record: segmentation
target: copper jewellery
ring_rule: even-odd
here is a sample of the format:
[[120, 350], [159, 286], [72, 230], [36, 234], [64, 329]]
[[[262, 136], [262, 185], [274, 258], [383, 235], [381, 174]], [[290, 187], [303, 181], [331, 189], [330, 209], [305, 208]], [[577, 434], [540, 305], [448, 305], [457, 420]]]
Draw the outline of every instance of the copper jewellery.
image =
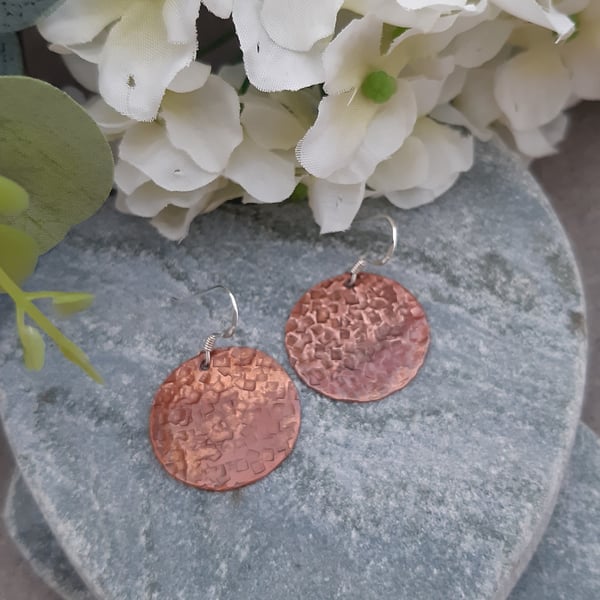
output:
[[291, 365], [303, 381], [313, 389], [333, 399], [354, 402], [367, 402], [379, 400], [404, 387], [415, 377], [425, 358], [430, 339], [430, 330], [423, 308], [412, 294], [394, 280], [375, 274], [362, 271], [368, 264], [379, 266], [386, 264], [393, 255], [397, 242], [397, 230], [395, 222], [388, 216], [382, 215], [392, 228], [392, 243], [383, 258], [369, 260], [363, 255], [349, 271], [317, 284], [305, 293], [293, 308], [285, 327], [285, 343]]
[[183, 363], [170, 374], [160, 387], [154, 399], [150, 414], [150, 439], [157, 458], [170, 475], [187, 484], [207, 490], [223, 491], [233, 489], [255, 482], [273, 471], [291, 452], [299, 433], [300, 407], [296, 388], [284, 369], [271, 357], [256, 349], [245, 347], [213, 348], [218, 337], [228, 338], [233, 336], [238, 320], [237, 303], [231, 291], [220, 285], [206, 291], [221, 288], [229, 294], [233, 309], [231, 326], [220, 333], [209, 335], [200, 354]]

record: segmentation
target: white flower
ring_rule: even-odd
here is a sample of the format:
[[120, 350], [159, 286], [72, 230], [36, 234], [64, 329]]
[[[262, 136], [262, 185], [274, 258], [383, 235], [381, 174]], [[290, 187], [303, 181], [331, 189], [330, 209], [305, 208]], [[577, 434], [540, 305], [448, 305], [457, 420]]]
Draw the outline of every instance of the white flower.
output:
[[556, 151], [556, 145], [564, 136], [567, 121], [562, 112], [578, 98], [600, 99], [600, 71], [597, 66], [600, 55], [600, 6], [598, 2], [587, 4], [587, 0], [571, 0], [563, 5], [571, 10], [583, 9], [576, 16], [578, 25], [576, 35], [559, 44], [552, 32], [533, 26], [515, 22], [516, 30], [508, 42], [507, 49], [513, 48], [512, 53], [479, 68], [468, 71], [464, 87], [454, 104], [455, 113], [450, 107], [435, 110], [433, 114], [443, 121], [466, 126], [481, 139], [489, 139], [493, 129], [527, 157], [541, 157]]
[[308, 176], [303, 181], [307, 187], [309, 202], [315, 220], [319, 226], [322, 234], [347, 230], [351, 225], [362, 204], [365, 194], [365, 183], [345, 185], [332, 183], [326, 180]]
[[399, 52], [381, 56], [380, 47], [382, 24], [376, 17], [366, 16], [349, 24], [328, 47], [323, 58], [326, 74], [324, 89], [329, 95], [321, 100], [317, 120], [297, 146], [297, 155], [300, 163], [311, 175], [340, 184], [354, 184], [364, 182], [374, 170], [377, 164], [395, 152], [412, 130], [417, 114], [414, 93], [408, 82], [395, 78], [407, 60]]
[[[242, 190], [237, 185], [220, 178], [205, 188], [190, 192], [187, 196], [183, 194], [173, 195], [169, 198], [163, 197], [163, 204], [167, 205], [149, 222], [165, 237], [174, 241], [182, 241], [187, 235], [193, 219], [200, 214], [211, 212], [226, 202], [241, 196]], [[164, 196], [164, 189], [160, 191]]]
[[396, 206], [406, 209], [416, 207], [432, 201], [448, 190], [456, 181], [461, 173], [470, 169], [474, 158], [474, 145], [473, 138], [465, 133], [445, 125], [437, 123], [428, 117], [422, 117], [417, 121], [413, 133], [393, 156], [379, 165], [368, 181], [368, 185], [373, 189], [373, 194], [384, 195]]
[[296, 165], [294, 147], [305, 131], [297, 118], [273, 98], [250, 90], [242, 97], [243, 107], [241, 119], [244, 130], [244, 140], [233, 152], [224, 172], [228, 178], [242, 186], [246, 192], [244, 202], [276, 203], [287, 199], [292, 193], [297, 183], [295, 172]]
[[[488, 140], [496, 135], [508, 140], [526, 156], [540, 156], [553, 151], [566, 130], [565, 109], [579, 98], [600, 100], [600, 0], [274, 0], [66, 0], [38, 26], [55, 51], [61, 53], [74, 76], [101, 96], [86, 107], [111, 142], [121, 139], [115, 173], [118, 209], [147, 218], [167, 238], [181, 241], [195, 217], [235, 197], [247, 202], [274, 203], [306, 190], [313, 214], [323, 233], [347, 229], [359, 210], [365, 196], [384, 195], [395, 205], [406, 209], [430, 202], [445, 192], [473, 164], [474, 138]], [[201, 4], [220, 18], [232, 16], [243, 55], [243, 65], [225, 68], [213, 76], [209, 67], [193, 61], [197, 48], [195, 23]]]
[[60, 48], [70, 50], [84, 59], [99, 64], [99, 91], [106, 102], [121, 114], [140, 121], [152, 121], [155, 117], [165, 90], [176, 74], [193, 61], [197, 48], [195, 21], [199, 11], [201, 0], [66, 0], [37, 25], [45, 38]]
[[233, 0], [203, 0], [203, 3], [210, 12], [223, 19], [229, 18], [232, 12]]
[[565, 14], [557, 10], [553, 7], [552, 2], [543, 2], [541, 3], [536, 0], [491, 0], [493, 4], [510, 14], [524, 21], [529, 22], [556, 32], [559, 36], [559, 41], [564, 39], [573, 33], [575, 26], [572, 20]]
[[240, 118], [240, 105], [236, 91], [219, 77], [210, 74], [210, 68], [199, 63], [193, 63], [174, 78], [164, 96], [158, 119], [150, 123], [133, 121], [118, 113], [101, 99], [92, 100], [87, 110], [110, 140], [122, 136], [118, 151], [119, 157], [115, 170], [115, 181], [120, 191], [118, 206], [123, 211], [145, 217], [153, 217], [153, 224], [166, 236], [172, 239], [181, 239], [186, 235], [190, 223], [197, 214], [211, 210], [224, 201], [242, 195], [243, 190], [230, 182], [223, 175], [235, 149], [242, 142], [243, 134]]
[[[324, 75], [321, 56], [328, 40], [317, 41], [307, 50], [297, 50], [280, 45], [271, 38], [263, 22], [263, 9], [266, 9], [266, 19], [274, 34], [279, 39], [284, 37], [281, 27], [287, 22], [289, 31], [300, 29], [294, 21], [288, 17], [277, 31], [274, 17], [274, 11], [279, 11], [276, 3], [270, 2], [265, 6], [264, 0], [233, 0], [233, 18], [243, 54], [246, 73], [253, 86], [262, 91], [297, 90], [323, 81]], [[308, 30], [305, 34], [308, 38], [301, 35], [295, 35], [295, 46], [304, 46], [301, 42], [312, 39]], [[291, 3], [300, 8], [305, 0], [292, 0]], [[334, 0], [321, 0], [320, 5], [329, 6]], [[318, 3], [311, 1], [310, 5], [316, 7]]]

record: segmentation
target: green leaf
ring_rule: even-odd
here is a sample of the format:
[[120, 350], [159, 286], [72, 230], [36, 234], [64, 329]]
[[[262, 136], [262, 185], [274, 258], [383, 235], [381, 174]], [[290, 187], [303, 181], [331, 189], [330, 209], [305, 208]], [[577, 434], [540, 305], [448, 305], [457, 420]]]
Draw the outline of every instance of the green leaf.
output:
[[9, 179], [0, 175], [0, 215], [7, 215], [12, 216], [17, 215], [25, 211], [29, 205], [29, 198], [27, 193], [20, 185]]
[[16, 305], [17, 311], [28, 315], [32, 320], [43, 331], [57, 344], [63, 355], [83, 369], [93, 380], [99, 383], [104, 383], [101, 375], [94, 369], [85, 353], [73, 342], [64, 335], [31, 301], [27, 296], [27, 294], [20, 289], [0, 266], [0, 284], [10, 296]]
[[[4, 225], [0, 225], [0, 266], [7, 274], [11, 279], [19, 285], [28, 277], [32, 274], [37, 263], [38, 255], [38, 249], [34, 240], [27, 234], [17, 229]], [[0, 294], [4, 291], [0, 284]]]
[[28, 0], [25, 2], [22, 0], [2, 0], [0, 3], [0, 33], [21, 30], [34, 24], [36, 20], [49, 11], [52, 6], [58, 3], [57, 0]]
[[72, 226], [88, 218], [100, 208], [111, 190], [113, 178], [113, 163], [111, 150], [97, 126], [84, 109], [63, 92], [40, 80], [16, 77], [0, 77], [0, 173], [18, 183], [29, 193], [30, 205], [27, 211], [16, 217], [0, 217], [0, 223], [12, 225], [26, 232], [36, 240], [40, 253], [44, 253], [61, 241]]
[[75, 292], [71, 293], [59, 292], [52, 295], [53, 306], [57, 314], [61, 316], [67, 316], [86, 309], [93, 303], [94, 297], [92, 294]]
[[13, 33], [0, 33], [0, 76], [5, 75], [20, 75], [23, 71], [23, 64], [20, 43], [17, 35]]
[[17, 327], [24, 354], [24, 361], [26, 368], [35, 371], [39, 371], [43, 368], [45, 360], [45, 343], [43, 337], [37, 329], [28, 325], [23, 324]]

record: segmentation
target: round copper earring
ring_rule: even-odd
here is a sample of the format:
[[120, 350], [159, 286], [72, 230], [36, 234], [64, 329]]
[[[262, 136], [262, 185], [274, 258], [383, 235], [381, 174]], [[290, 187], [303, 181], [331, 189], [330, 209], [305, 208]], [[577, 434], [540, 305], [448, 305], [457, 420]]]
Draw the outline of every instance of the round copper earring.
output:
[[241, 487], [263, 478], [276, 468], [291, 452], [298, 436], [300, 421], [300, 406], [296, 387], [286, 372], [272, 357], [256, 349], [245, 347], [214, 348], [217, 338], [232, 338], [238, 322], [238, 307], [233, 293], [226, 287], [219, 285], [205, 291], [221, 289], [228, 293], [233, 309], [231, 326], [221, 332], [209, 334], [201, 352], [175, 369], [162, 384], [156, 394], [151, 408], [149, 434], [156, 457], [169, 474], [182, 482], [205, 490], [224, 491]]
[[367, 265], [382, 266], [391, 259], [397, 244], [397, 226], [388, 215], [381, 215], [392, 228], [392, 242], [384, 257], [371, 260], [362, 255], [349, 271], [321, 282], [307, 291], [295, 305], [288, 319], [285, 330], [285, 344], [291, 365], [306, 384], [320, 393], [333, 399], [354, 402], [367, 402], [379, 400], [404, 387], [414, 378], [424, 361], [430, 341], [430, 330], [423, 308], [412, 294], [394, 280], [363, 270]]

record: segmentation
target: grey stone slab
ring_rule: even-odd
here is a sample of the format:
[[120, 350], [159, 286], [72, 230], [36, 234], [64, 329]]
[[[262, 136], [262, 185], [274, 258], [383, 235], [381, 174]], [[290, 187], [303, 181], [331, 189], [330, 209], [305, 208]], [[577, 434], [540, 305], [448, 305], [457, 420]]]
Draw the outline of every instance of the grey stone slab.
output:
[[89, 351], [108, 383], [98, 387], [51, 350], [46, 369], [39, 375], [26, 374], [19, 361], [9, 305], [0, 303], [0, 386], [4, 392], [0, 411], [21, 472], [64, 551], [92, 591], [101, 598], [193, 598], [202, 590], [203, 599], [356, 598], [505, 598], [547, 526], [570, 452], [581, 406], [585, 356], [584, 321], [580, 284], [568, 244], [542, 193], [517, 160], [495, 146], [481, 146], [475, 168], [439, 202], [410, 212], [395, 210], [382, 200], [368, 200], [360, 213], [365, 216], [385, 210], [398, 219], [401, 243], [394, 260], [379, 271], [395, 278], [415, 293], [429, 314], [433, 341], [424, 367], [408, 388], [381, 402], [362, 406], [328, 401], [297, 382], [302, 398], [303, 421], [297, 446], [286, 462], [266, 479], [232, 494], [209, 494], [182, 485], [168, 477], [154, 459], [147, 437], [148, 412], [155, 389], [173, 367], [194, 354], [225, 309], [215, 297], [173, 302], [219, 282], [231, 286], [238, 296], [242, 316], [235, 343], [259, 347], [286, 365], [283, 330], [287, 314], [301, 293], [315, 282], [345, 270], [363, 252], [386, 242], [376, 223], [362, 224], [345, 235], [319, 236], [305, 205], [225, 207], [198, 220], [183, 245], [162, 241], [144, 222], [105, 210], [77, 229], [43, 260], [30, 286], [86, 289], [97, 294], [95, 307], [63, 328]]
[[[510, 595], [508, 600], [597, 600], [600, 596], [600, 441], [592, 430], [581, 424], [578, 433], [565, 479], [552, 518], [543, 538], [525, 572]], [[66, 600], [93, 600], [93, 596], [83, 588], [83, 584], [63, 553], [21, 477], [16, 473], [6, 502], [5, 519], [10, 533], [25, 555], [53, 589], [58, 590]]]
[[600, 441], [593, 431], [582, 425], [579, 429], [570, 465], [549, 526], [525, 573], [510, 596], [511, 600], [597, 600], [600, 596]]
[[42, 578], [51, 589], [67, 600], [90, 600], [94, 598], [74, 569], [62, 550], [18, 471], [13, 476], [6, 498], [3, 517], [8, 533], [22, 554], [32, 566], [36, 574]]

